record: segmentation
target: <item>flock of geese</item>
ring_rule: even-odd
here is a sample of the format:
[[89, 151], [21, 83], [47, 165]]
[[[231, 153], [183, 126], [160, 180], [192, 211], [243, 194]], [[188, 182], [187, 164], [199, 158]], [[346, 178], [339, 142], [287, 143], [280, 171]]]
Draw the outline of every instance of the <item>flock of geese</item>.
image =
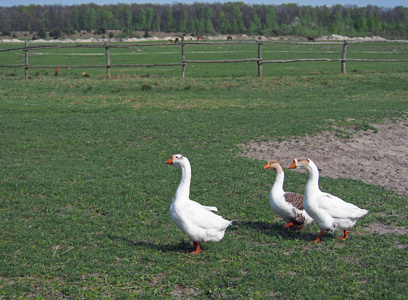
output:
[[[310, 224], [314, 219], [320, 227], [320, 233], [314, 243], [320, 242], [324, 232], [333, 233], [337, 231], [343, 231], [344, 235], [338, 239], [346, 240], [348, 236], [348, 229], [354, 226], [358, 219], [364, 216], [368, 211], [360, 208], [333, 195], [321, 191], [318, 184], [319, 176], [319, 170], [313, 161], [308, 158], [295, 158], [288, 169], [304, 169], [308, 171], [309, 178], [306, 184], [304, 196], [296, 193], [285, 192], [283, 188], [284, 180], [283, 165], [278, 161], [270, 161], [262, 169], [273, 169], [276, 174], [275, 181], [269, 195], [269, 200], [272, 210], [283, 218], [287, 224], [284, 228], [296, 227], [302, 230], [304, 225]], [[189, 160], [181, 154], [176, 154], [164, 163], [181, 168], [181, 180], [170, 207], [170, 213], [173, 220], [180, 229], [192, 239], [195, 250], [191, 253], [201, 253], [200, 242], [219, 242], [224, 236], [225, 230], [233, 223], [212, 212], [218, 209], [212, 206], [204, 206], [190, 199], [191, 167]]]

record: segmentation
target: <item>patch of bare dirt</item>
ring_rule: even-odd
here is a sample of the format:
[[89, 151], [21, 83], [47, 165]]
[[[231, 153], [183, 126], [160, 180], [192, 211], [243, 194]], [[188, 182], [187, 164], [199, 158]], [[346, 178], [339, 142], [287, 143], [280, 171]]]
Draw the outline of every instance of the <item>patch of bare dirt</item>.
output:
[[365, 227], [364, 230], [373, 233], [378, 233], [379, 235], [392, 234], [407, 234], [408, 232], [408, 227], [403, 227], [387, 225], [379, 223], [374, 223]]
[[321, 171], [321, 176], [333, 178], [347, 178], [359, 180], [369, 184], [378, 185], [408, 196], [408, 187], [407, 183], [408, 173], [408, 121], [397, 122], [389, 121], [383, 124], [376, 124], [372, 125], [377, 130], [357, 131], [352, 140], [346, 140], [336, 137], [334, 133], [329, 131], [323, 132], [318, 135], [292, 139], [281, 143], [274, 141], [260, 143], [251, 141], [240, 146], [244, 149], [244, 156], [267, 161], [273, 159], [280, 160], [285, 167], [289, 166], [294, 158], [307, 157], [314, 161]]

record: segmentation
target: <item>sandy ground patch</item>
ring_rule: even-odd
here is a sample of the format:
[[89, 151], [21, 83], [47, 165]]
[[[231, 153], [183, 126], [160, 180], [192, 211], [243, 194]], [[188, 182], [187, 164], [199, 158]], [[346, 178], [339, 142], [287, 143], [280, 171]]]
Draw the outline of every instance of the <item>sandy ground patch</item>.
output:
[[387, 189], [393, 190], [403, 195], [408, 195], [408, 187], [407, 183], [408, 173], [408, 121], [388, 121], [383, 124], [377, 124], [371, 125], [378, 129], [378, 133], [373, 130], [355, 132], [353, 139], [349, 141], [345, 141], [335, 136], [333, 132], [323, 132], [318, 135], [292, 139], [280, 143], [273, 141], [261, 143], [250, 141], [240, 146], [244, 149], [244, 156], [267, 161], [273, 159], [280, 160], [285, 167], [289, 166], [294, 158], [305, 157], [312, 159], [321, 170], [320, 175], [325, 177], [336, 178], [349, 178], [359, 180], [369, 184], [379, 185]]
[[374, 223], [369, 225], [364, 228], [364, 231], [367, 231], [371, 233], [376, 233], [380, 235], [391, 234], [396, 234], [398, 235], [403, 234], [407, 234], [408, 232], [408, 227], [402, 227], [387, 225], [379, 223]]

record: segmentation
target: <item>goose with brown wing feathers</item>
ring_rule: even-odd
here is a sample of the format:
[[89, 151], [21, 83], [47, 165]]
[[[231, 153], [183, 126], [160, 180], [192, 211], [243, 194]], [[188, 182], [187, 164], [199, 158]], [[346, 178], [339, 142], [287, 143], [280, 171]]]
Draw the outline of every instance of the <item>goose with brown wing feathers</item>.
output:
[[310, 224], [313, 220], [307, 213], [304, 209], [303, 204], [304, 196], [300, 194], [291, 192], [285, 192], [283, 188], [284, 182], [284, 173], [282, 164], [278, 161], [272, 160], [263, 167], [263, 170], [268, 169], [274, 170], [276, 174], [275, 181], [271, 189], [269, 196], [269, 202], [271, 207], [273, 211], [283, 218], [283, 220], [288, 224], [283, 228], [287, 229], [292, 227], [296, 227], [302, 230], [304, 225]]

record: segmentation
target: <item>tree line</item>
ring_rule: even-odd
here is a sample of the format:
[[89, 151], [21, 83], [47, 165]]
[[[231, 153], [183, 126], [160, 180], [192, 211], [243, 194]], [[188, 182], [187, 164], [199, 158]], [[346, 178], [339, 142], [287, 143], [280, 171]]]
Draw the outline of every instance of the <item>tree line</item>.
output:
[[42, 39], [47, 31], [57, 37], [63, 33], [69, 36], [77, 32], [85, 31], [104, 34], [109, 30], [120, 30], [123, 37], [136, 35], [141, 31], [148, 35], [149, 32], [176, 32], [188, 35], [235, 34], [240, 34], [274, 36], [282, 35], [315, 36], [334, 34], [353, 36], [365, 36], [376, 35], [384, 37], [404, 38], [408, 37], [408, 7], [400, 6], [389, 8], [374, 6], [359, 7], [354, 5], [312, 6], [300, 6], [296, 4], [266, 5], [248, 5], [242, 2], [230, 2], [226, 3], [195, 3], [190, 5], [179, 3], [161, 5], [157, 4], [124, 4], [98, 5], [93, 3], [78, 5], [36, 5], [4, 7], [0, 7], [0, 30], [3, 35], [10, 35], [17, 31], [26, 31], [37, 34]]

